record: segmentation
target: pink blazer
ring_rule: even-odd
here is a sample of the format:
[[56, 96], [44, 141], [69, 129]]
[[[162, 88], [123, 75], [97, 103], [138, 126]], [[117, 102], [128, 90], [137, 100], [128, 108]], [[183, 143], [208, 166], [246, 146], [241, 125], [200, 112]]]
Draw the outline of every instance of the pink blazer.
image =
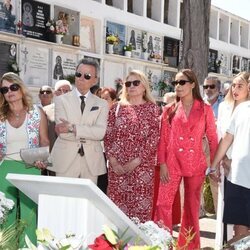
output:
[[158, 148], [158, 159], [159, 163], [166, 163], [170, 174], [185, 176], [203, 175], [207, 167], [205, 155], [203, 151], [202, 140], [206, 134], [209, 144], [211, 161], [213, 160], [218, 144], [215, 122], [213, 112], [211, 106], [199, 100], [195, 100], [188, 118], [180, 101], [178, 104], [179, 105], [170, 125], [167, 119], [170, 108], [172, 107], [165, 107], [161, 120], [161, 131], [160, 140]]

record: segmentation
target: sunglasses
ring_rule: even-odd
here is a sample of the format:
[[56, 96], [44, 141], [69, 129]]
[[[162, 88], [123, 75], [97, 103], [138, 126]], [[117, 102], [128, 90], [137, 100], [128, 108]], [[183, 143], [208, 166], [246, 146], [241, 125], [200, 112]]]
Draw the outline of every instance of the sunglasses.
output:
[[203, 89], [207, 89], [210, 88], [211, 89], [215, 89], [216, 85], [214, 84], [210, 84], [212, 85], [203, 85]]
[[126, 80], [125, 85], [127, 88], [131, 86], [131, 85], [135, 86], [139, 86], [141, 82], [140, 80], [135, 80], [133, 81], [127, 81]]
[[188, 80], [180, 80], [178, 81], [173, 81], [170, 83], [174, 86], [178, 85], [178, 84], [182, 86], [184, 86], [187, 82], [191, 82]]
[[79, 78], [83, 75], [85, 80], [90, 80], [91, 78], [91, 74], [89, 73], [85, 73], [83, 74], [79, 72], [76, 72], [75, 75], [78, 79]]
[[40, 91], [40, 94], [43, 95], [47, 94], [48, 95], [52, 93], [52, 92], [48, 90], [43, 90], [45, 91]]
[[20, 87], [17, 83], [14, 83], [8, 87], [1, 87], [0, 90], [1, 93], [4, 94], [8, 93], [9, 90], [13, 91], [17, 91], [21, 88]]

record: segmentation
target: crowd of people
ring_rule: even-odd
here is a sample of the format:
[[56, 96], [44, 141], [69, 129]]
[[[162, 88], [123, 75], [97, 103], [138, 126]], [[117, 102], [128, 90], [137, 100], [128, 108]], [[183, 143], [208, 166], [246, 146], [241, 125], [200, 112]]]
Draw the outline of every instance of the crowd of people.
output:
[[[0, 83], [0, 171], [1, 191], [16, 202], [16, 209], [9, 218], [8, 225], [18, 218], [32, 220], [26, 232], [35, 242], [36, 206], [31, 200], [16, 189], [5, 178], [8, 173], [19, 173], [91, 179], [129, 218], [137, 218], [142, 222], [152, 220], [169, 228], [171, 232], [176, 220], [174, 212], [178, 205], [180, 209], [180, 184], [183, 183], [183, 208], [181, 208], [181, 224], [178, 241], [178, 246], [188, 249], [200, 249], [200, 239], [199, 220], [202, 188], [206, 175], [210, 176], [217, 213], [217, 225], [216, 244], [220, 247], [228, 240], [222, 222], [226, 225], [231, 225], [232, 238], [248, 232], [250, 225], [250, 188], [249, 184], [250, 174], [249, 168], [250, 156], [250, 103], [249, 99], [250, 85], [250, 75], [246, 72], [239, 73], [229, 85], [226, 96], [222, 96], [220, 82], [217, 77], [207, 77], [203, 83], [204, 99], [200, 90], [200, 84], [191, 68], [180, 70], [172, 83], [176, 91], [165, 96], [166, 105], [161, 110], [152, 96], [148, 79], [141, 71], [133, 70], [126, 76], [119, 94], [112, 88], [97, 88], [99, 77], [99, 64], [92, 58], [83, 58], [76, 67], [74, 87], [66, 80], [59, 80], [53, 89], [49, 86], [42, 86], [39, 92], [40, 105], [34, 105], [25, 84], [19, 76], [13, 73], [7, 73], [2, 76]], [[19, 155], [21, 148], [35, 148], [49, 145], [51, 156], [52, 167], [45, 162], [36, 161], [33, 168], [27, 168]], [[188, 236], [192, 236], [191, 242], [186, 246]], [[30, 218], [32, 211], [34, 215]]]

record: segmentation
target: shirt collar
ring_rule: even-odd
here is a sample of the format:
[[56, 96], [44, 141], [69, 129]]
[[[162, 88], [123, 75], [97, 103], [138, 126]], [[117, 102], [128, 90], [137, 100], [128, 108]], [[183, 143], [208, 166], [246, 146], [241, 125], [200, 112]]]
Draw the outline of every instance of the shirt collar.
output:
[[[82, 96], [82, 95], [77, 89], [76, 87], [76, 89], [77, 98], [78, 96], [80, 101], [80, 96]], [[89, 90], [84, 96], [85, 96], [85, 100], [87, 100], [88, 96], [89, 98], [90, 92]]]

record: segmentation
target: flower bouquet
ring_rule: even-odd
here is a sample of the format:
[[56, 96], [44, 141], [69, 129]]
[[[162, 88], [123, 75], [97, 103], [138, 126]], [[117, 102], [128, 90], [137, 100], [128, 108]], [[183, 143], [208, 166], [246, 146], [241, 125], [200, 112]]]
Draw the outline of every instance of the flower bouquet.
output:
[[69, 31], [68, 26], [63, 24], [63, 21], [61, 20], [56, 20], [58, 21], [52, 20], [48, 20], [46, 24], [47, 29], [48, 27], [48, 32], [56, 34], [63, 35], [67, 34]]
[[134, 222], [136, 222], [139, 229], [143, 231], [150, 240], [152, 244], [148, 246], [144, 245], [140, 245], [137, 243], [141, 240], [137, 238], [133, 244], [131, 244], [132, 240], [132, 237], [125, 238], [126, 231], [120, 236], [114, 231], [107, 226], [103, 226], [104, 235], [103, 234], [96, 238], [94, 244], [88, 245], [89, 249], [94, 250], [134, 250], [138, 249], [143, 250], [168, 250], [171, 245], [173, 240], [172, 237], [167, 229], [161, 228], [156, 224], [152, 220], [144, 223], [139, 223], [139, 221], [134, 218]]
[[108, 44], [115, 45], [119, 44], [119, 37], [117, 35], [109, 34], [106, 38], [107, 45]]

